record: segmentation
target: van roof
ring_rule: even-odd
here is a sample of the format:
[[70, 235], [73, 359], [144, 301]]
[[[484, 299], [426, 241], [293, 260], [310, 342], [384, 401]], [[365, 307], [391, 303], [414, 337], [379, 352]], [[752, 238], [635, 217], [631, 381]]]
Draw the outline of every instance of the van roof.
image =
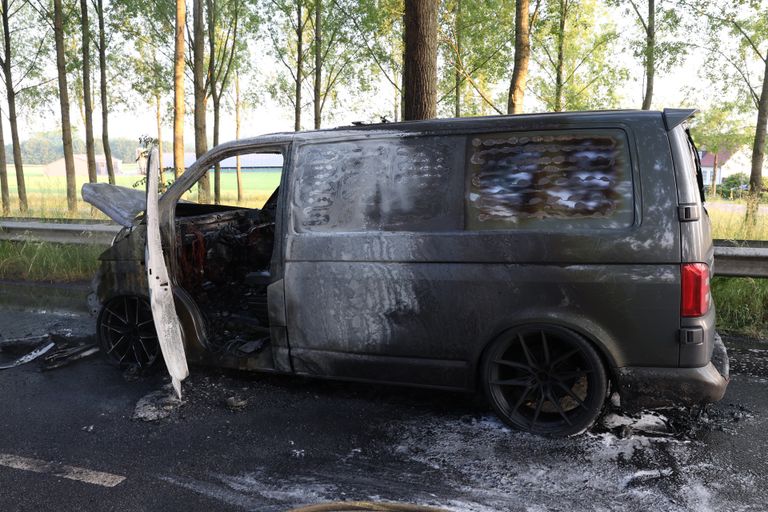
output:
[[593, 123], [597, 121], [629, 121], [651, 117], [661, 117], [668, 131], [688, 119], [696, 113], [696, 109], [665, 109], [661, 111], [652, 111], [631, 109], [605, 110], [533, 113], [453, 118], [441, 118], [425, 120], [372, 123], [368, 124], [364, 123], [310, 131], [292, 132], [280, 134], [295, 139], [311, 139], [337, 136], [342, 132], [352, 131], [423, 132], [435, 132], [446, 131], [458, 128], [462, 129], [483, 128], [507, 122], [514, 119], [527, 120], [543, 118], [550, 122], [561, 122], [565, 124], [570, 124], [586, 121]]

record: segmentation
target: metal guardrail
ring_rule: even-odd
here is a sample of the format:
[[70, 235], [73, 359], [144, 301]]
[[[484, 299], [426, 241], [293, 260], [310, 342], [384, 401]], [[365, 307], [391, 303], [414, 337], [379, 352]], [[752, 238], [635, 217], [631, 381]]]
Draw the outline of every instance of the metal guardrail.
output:
[[[87, 222], [73, 223], [69, 221], [52, 223], [35, 220], [2, 220], [0, 224], [0, 240], [29, 241], [41, 241], [57, 243], [109, 245], [121, 227], [115, 224]], [[715, 276], [768, 278], [768, 242], [733, 240], [715, 240]]]
[[23, 241], [37, 241], [57, 243], [78, 244], [109, 245], [121, 227], [115, 224], [73, 223], [59, 223], [24, 220], [26, 221], [16, 220], [10, 221], [2, 220], [0, 224], [0, 240]]
[[716, 276], [768, 278], [768, 242], [733, 240], [715, 240], [715, 260], [714, 271]]

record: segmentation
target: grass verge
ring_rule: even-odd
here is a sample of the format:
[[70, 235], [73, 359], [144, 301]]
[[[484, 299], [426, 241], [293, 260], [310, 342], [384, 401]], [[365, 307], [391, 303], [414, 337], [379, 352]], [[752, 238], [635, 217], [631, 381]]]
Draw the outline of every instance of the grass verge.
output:
[[99, 265], [98, 256], [105, 250], [102, 246], [58, 244], [43, 242], [20, 242], [0, 241], [0, 279], [15, 280], [25, 280], [51, 282], [68, 282], [84, 280], [91, 280]]
[[765, 205], [761, 205], [754, 223], [747, 223], [745, 217], [746, 205], [738, 203], [716, 202], [707, 205], [710, 219], [712, 223], [712, 234], [714, 239], [755, 240], [768, 240], [768, 209]]
[[734, 332], [752, 337], [763, 339], [768, 338], [768, 279], [740, 278], [729, 278], [717, 277], [712, 280], [712, 290], [717, 310], [717, 323], [718, 329]]

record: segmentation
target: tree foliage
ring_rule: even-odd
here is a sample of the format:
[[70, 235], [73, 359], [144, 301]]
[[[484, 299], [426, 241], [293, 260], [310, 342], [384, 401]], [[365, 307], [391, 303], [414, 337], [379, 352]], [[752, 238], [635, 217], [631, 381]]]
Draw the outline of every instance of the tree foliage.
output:
[[[63, 149], [61, 143], [61, 132], [57, 130], [36, 133], [21, 143], [21, 153], [25, 164], [44, 165], [63, 157]], [[135, 139], [117, 138], [109, 141], [112, 148], [113, 157], [124, 162], [131, 162], [135, 160], [137, 144]], [[73, 140], [73, 154], [79, 154], [85, 153], [85, 142], [75, 136]], [[95, 139], [95, 154], [103, 155], [103, 148], [101, 140]], [[9, 156], [8, 163], [12, 162], [11, 145], [6, 145], [6, 151]]]
[[495, 87], [510, 75], [514, 51], [514, 3], [507, 0], [447, 0], [442, 3], [440, 14], [440, 54], [443, 65], [439, 80], [438, 111], [444, 115], [477, 115], [503, 113], [507, 97], [499, 97], [499, 92]]
[[627, 78], [627, 71], [615, 58], [616, 44], [619, 36], [613, 24], [606, 20], [605, 7], [594, 0], [549, 0], [543, 9], [538, 27], [533, 33], [532, 58], [536, 65], [529, 91], [544, 104], [546, 110], [553, 111], [610, 108], [618, 104], [618, 85]]
[[632, 34], [627, 41], [627, 45], [637, 60], [642, 63], [643, 75], [643, 85], [642, 108], [647, 110], [651, 108], [655, 77], [657, 73], [667, 71], [674, 66], [679, 64], [689, 49], [687, 42], [682, 40], [678, 37], [681, 26], [681, 17], [678, 3], [670, 0], [610, 0], [610, 4], [622, 7], [623, 13], [635, 21], [635, 26], [638, 30], [638, 34]]

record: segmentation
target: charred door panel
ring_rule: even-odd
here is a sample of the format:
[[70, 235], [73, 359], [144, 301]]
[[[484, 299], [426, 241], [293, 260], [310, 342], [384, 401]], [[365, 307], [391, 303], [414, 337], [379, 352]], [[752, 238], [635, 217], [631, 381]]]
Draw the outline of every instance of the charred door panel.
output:
[[[665, 293], [669, 286], [679, 285], [679, 267], [673, 264], [654, 267], [639, 265], [583, 265], [565, 266], [547, 265], [425, 264], [346, 262], [290, 262], [286, 268], [287, 311], [290, 319], [289, 334], [296, 371], [324, 375], [350, 374], [348, 353], [360, 364], [369, 364], [380, 373], [367, 375], [372, 380], [393, 380], [391, 365], [397, 366], [397, 358], [423, 359], [426, 367], [451, 368], [451, 362], [473, 366], [485, 344], [505, 329], [517, 324], [539, 321], [556, 323], [576, 329], [599, 343], [612, 358], [615, 365], [659, 365], [659, 360], [674, 364], [677, 359], [676, 326], [663, 321], [649, 321], [679, 310], [679, 296]], [[424, 375], [414, 372], [410, 383], [447, 385], [444, 381], [424, 382]], [[471, 383], [462, 381], [452, 383], [458, 387]], [[452, 372], [453, 377], [464, 379], [465, 375]], [[663, 347], [657, 347], [658, 340], [667, 340]], [[372, 363], [377, 357], [383, 358], [377, 365]]]

